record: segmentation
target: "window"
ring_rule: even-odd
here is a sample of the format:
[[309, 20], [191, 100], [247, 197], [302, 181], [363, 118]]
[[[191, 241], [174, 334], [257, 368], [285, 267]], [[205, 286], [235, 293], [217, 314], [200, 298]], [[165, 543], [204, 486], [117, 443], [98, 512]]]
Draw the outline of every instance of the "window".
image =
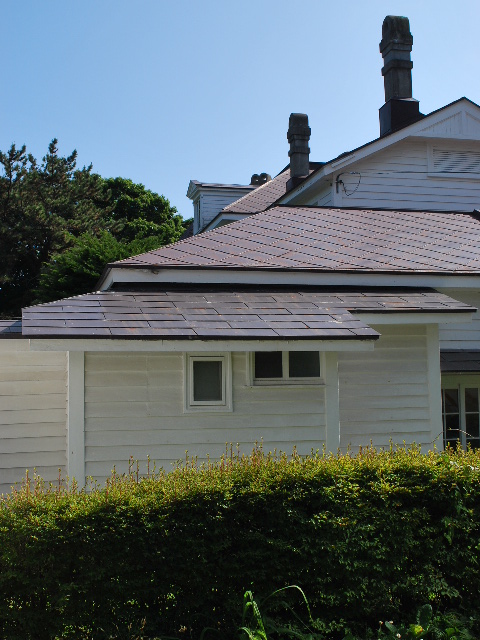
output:
[[185, 410], [226, 411], [231, 411], [231, 365], [230, 354], [210, 355], [197, 355], [187, 354], [185, 368]]
[[320, 354], [316, 351], [274, 351], [272, 352], [255, 352], [252, 356], [253, 360], [252, 365], [252, 380], [254, 384], [284, 384], [317, 383], [321, 382], [321, 377]]
[[468, 380], [468, 377], [458, 383], [450, 376], [443, 382], [442, 397], [442, 412], [444, 445], [456, 446], [459, 441], [464, 449], [469, 445], [473, 448], [480, 448], [480, 404], [479, 399], [480, 385], [478, 380]]

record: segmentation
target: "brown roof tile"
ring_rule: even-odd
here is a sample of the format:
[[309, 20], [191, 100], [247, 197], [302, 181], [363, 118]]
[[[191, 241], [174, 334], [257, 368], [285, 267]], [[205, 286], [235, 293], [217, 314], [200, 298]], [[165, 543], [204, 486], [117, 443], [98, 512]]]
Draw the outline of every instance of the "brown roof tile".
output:
[[23, 309], [23, 335], [34, 337], [65, 337], [182, 338], [242, 338], [253, 339], [266, 338], [279, 339], [284, 338], [309, 339], [321, 337], [325, 339], [348, 339], [377, 338], [378, 334], [353, 314], [358, 311], [381, 312], [413, 312], [472, 311], [472, 307], [432, 290], [355, 291], [309, 289], [300, 291], [245, 288], [228, 290], [210, 289], [175, 289], [168, 291], [111, 291], [94, 293]]
[[310, 207], [275, 207], [264, 212], [154, 251], [114, 263], [114, 267], [152, 267], [216, 268], [338, 271], [456, 273], [480, 273], [480, 219], [474, 214], [453, 212], [365, 210]]

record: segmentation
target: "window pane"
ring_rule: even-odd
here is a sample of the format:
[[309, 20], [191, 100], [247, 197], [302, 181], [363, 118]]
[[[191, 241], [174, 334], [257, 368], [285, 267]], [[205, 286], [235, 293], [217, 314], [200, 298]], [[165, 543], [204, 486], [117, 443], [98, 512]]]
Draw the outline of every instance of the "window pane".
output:
[[458, 393], [458, 389], [444, 389], [444, 413], [458, 413], [459, 411]]
[[478, 393], [478, 388], [465, 388], [465, 412], [479, 412]]
[[293, 351], [289, 353], [289, 378], [306, 377], [320, 377], [320, 366], [319, 353], [310, 351]]
[[445, 415], [445, 441], [457, 441], [460, 437], [459, 419], [459, 415]]
[[479, 414], [466, 414], [465, 418], [466, 422], [467, 441], [472, 438], [477, 439], [479, 438]]
[[259, 379], [264, 378], [282, 378], [283, 374], [282, 369], [282, 352], [278, 351], [276, 352], [255, 352], [255, 378]]
[[193, 397], [194, 401], [222, 401], [222, 361], [193, 361]]

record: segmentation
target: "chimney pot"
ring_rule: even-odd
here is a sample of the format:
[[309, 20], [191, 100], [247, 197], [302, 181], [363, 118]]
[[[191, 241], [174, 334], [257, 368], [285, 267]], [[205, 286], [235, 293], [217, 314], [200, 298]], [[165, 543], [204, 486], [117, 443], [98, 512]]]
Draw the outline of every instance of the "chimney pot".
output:
[[287, 138], [290, 145], [289, 155], [290, 159], [290, 178], [287, 184], [287, 192], [294, 187], [305, 177], [309, 175], [309, 156], [310, 150], [308, 144], [310, 138], [311, 130], [308, 124], [308, 117], [306, 114], [292, 113], [289, 119], [289, 128], [287, 134]]
[[270, 175], [264, 172], [263, 172], [259, 174], [254, 174], [252, 175], [250, 184], [253, 185], [259, 186], [263, 184], [264, 184], [272, 179]]
[[384, 65], [381, 72], [384, 78], [385, 96], [385, 103], [380, 110], [380, 135], [384, 136], [417, 121], [423, 117], [419, 110], [419, 103], [412, 98], [412, 80], [411, 71], [413, 64], [410, 58], [413, 42], [413, 37], [411, 33], [408, 18], [400, 16], [386, 16], [382, 26], [382, 39], [379, 46], [384, 61]]

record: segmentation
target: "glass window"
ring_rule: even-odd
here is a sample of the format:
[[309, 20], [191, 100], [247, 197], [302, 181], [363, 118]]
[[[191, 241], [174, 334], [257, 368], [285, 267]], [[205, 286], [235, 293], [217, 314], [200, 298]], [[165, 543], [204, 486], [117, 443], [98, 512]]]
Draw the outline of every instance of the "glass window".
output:
[[442, 411], [444, 442], [444, 446], [450, 445], [455, 446], [459, 443], [462, 447], [470, 446], [477, 449], [480, 445], [480, 406], [479, 395], [480, 387], [476, 387], [462, 380], [455, 386], [452, 384], [445, 384], [445, 388], [442, 389]]
[[232, 403], [231, 357], [229, 353], [215, 355], [191, 354], [185, 354], [185, 403], [184, 407], [186, 411], [232, 411]]
[[289, 377], [293, 378], [316, 377], [320, 377], [320, 366], [319, 353], [310, 351], [294, 351], [289, 353]]
[[286, 352], [277, 351], [273, 352], [254, 352], [253, 375], [254, 380], [260, 383], [268, 381], [282, 383], [289, 382], [293, 384], [297, 381], [300, 384], [308, 378], [313, 382], [318, 382], [321, 374], [320, 359], [320, 355], [318, 351], [296, 351]]
[[282, 378], [283, 376], [282, 351], [277, 351], [275, 352], [255, 352], [255, 378], [259, 379]]
[[222, 372], [222, 361], [209, 361], [195, 360], [193, 363], [193, 400], [196, 402], [222, 401], [223, 395]]

